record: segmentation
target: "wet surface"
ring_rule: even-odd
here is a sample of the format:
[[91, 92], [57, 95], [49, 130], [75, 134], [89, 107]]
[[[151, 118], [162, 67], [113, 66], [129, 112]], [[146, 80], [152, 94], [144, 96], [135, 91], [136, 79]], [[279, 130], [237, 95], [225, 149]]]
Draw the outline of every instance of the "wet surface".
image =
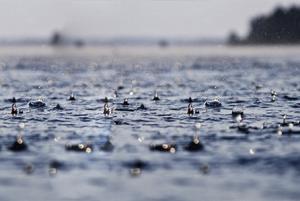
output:
[[[2, 56], [0, 70], [0, 200], [129, 200], [200, 200], [241, 200], [299, 200], [300, 164], [300, 109], [300, 62], [297, 58], [285, 57], [274, 58], [253, 56], [234, 57], [185, 55], [180, 56], [120, 56], [98, 55], [97, 57], [19, 56]], [[11, 114], [13, 102], [22, 113]], [[192, 113], [188, 113], [188, 104], [192, 104]], [[107, 104], [107, 114], [103, 107]]]

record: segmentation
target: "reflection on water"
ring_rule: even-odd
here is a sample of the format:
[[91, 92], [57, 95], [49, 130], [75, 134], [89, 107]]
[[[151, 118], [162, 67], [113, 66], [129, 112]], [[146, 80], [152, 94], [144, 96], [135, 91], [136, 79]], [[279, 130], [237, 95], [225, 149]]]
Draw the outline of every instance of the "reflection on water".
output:
[[[209, 47], [206, 52], [204, 48], [167, 48], [159, 51], [154, 48], [130, 48], [127, 53], [126, 48], [88, 49], [78, 53], [60, 55], [58, 50], [48, 48], [34, 53], [34, 48], [15, 48], [16, 54], [10, 49], [1, 48], [0, 101], [0, 160], [0, 200], [97, 200], [101, 199], [114, 200], [199, 200], [199, 196], [204, 200], [245, 200], [298, 200], [300, 195], [298, 190], [300, 161], [298, 155], [300, 148], [299, 127], [300, 87], [299, 82], [300, 62], [296, 56], [299, 50], [295, 47], [278, 48], [262, 54], [267, 48], [234, 48], [229, 50]], [[12, 115], [12, 103], [19, 112]]]

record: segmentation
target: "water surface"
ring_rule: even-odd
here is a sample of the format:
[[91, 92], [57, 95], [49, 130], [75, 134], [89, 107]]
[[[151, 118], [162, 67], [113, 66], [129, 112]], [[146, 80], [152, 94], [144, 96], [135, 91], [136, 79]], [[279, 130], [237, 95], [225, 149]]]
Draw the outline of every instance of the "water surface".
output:
[[[157, 200], [299, 200], [300, 164], [299, 156], [300, 148], [299, 126], [300, 114], [300, 87], [299, 83], [300, 61], [297, 57], [299, 51], [299, 47], [260, 47], [229, 48], [223, 47], [191, 48], [119, 48], [109, 47], [78, 50], [24, 47], [2, 47], [1, 51], [0, 76], [0, 200], [122, 200], [126, 201]], [[14, 143], [17, 136], [22, 136], [29, 149], [19, 152], [10, 151], [9, 147]], [[193, 152], [185, 148], [195, 135], [199, 138], [205, 149]], [[86, 144], [93, 148], [90, 153], [65, 149], [67, 144]], [[166, 143], [176, 146], [175, 153], [154, 151], [151, 146]], [[241, 124], [245, 129], [238, 128], [238, 123], [231, 113], [234, 106], [243, 109], [244, 115]], [[205, 101], [213, 99], [217, 96], [223, 105], [219, 108], [205, 108]], [[17, 99], [16, 106], [24, 112], [15, 116], [10, 114], [13, 96]], [[40, 98], [46, 103], [46, 107], [38, 108], [29, 107], [29, 102]], [[109, 106], [115, 110], [107, 117], [102, 113], [106, 96]], [[190, 116], [186, 113], [191, 96], [193, 107], [200, 112]], [[155, 91], [159, 94], [160, 101], [152, 101]], [[275, 90], [277, 94], [273, 102], [270, 90]], [[124, 98], [128, 98], [129, 106], [122, 105]], [[73, 92], [76, 101], [67, 100]], [[283, 124], [283, 114], [287, 115], [286, 124]], [[57, 104], [62, 106], [62, 110], [54, 109]], [[147, 109], [138, 109], [142, 103]]]

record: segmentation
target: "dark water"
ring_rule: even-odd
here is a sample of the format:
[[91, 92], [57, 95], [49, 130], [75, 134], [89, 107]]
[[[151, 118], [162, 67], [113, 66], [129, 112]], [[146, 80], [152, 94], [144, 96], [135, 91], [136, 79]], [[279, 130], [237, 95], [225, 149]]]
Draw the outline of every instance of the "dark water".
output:
[[[154, 200], [299, 200], [300, 164], [300, 132], [299, 128], [300, 112], [300, 61], [293, 57], [243, 56], [219, 56], [187, 55], [168, 56], [100, 55], [90, 57], [75, 57], [54, 55], [26, 56], [2, 56], [0, 74], [0, 200], [123, 200], [127, 201]], [[17, 152], [10, 149], [18, 136], [22, 136], [28, 148]], [[216, 108], [205, 108], [205, 101], [213, 100], [217, 96], [223, 106]], [[11, 115], [12, 97], [16, 97], [17, 108], [23, 110], [23, 114]], [[106, 96], [113, 111], [111, 115], [105, 116], [102, 112]], [[242, 109], [244, 114], [240, 123], [232, 115], [233, 107]], [[189, 146], [195, 136], [199, 137], [202, 148], [194, 150]], [[30, 107], [28, 103], [41, 98], [46, 103], [45, 107]], [[189, 116], [186, 111], [191, 96], [193, 106], [199, 113]], [[159, 94], [160, 101], [152, 101], [155, 91]], [[174, 149], [162, 149], [161, 144], [170, 144]], [[275, 90], [277, 94], [272, 102], [271, 90]], [[128, 98], [129, 106], [122, 105], [124, 98]], [[76, 101], [67, 100], [73, 92]], [[138, 109], [142, 103], [147, 109]], [[79, 150], [78, 145], [83, 144], [84, 148]], [[62, 109], [54, 108], [59, 103]], [[283, 123], [283, 114], [287, 117]]]

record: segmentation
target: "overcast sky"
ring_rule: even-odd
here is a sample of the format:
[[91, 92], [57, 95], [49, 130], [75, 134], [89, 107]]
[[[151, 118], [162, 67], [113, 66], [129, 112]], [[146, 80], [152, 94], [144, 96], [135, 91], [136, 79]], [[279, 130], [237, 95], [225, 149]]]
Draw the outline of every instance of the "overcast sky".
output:
[[225, 37], [230, 30], [235, 30], [242, 35], [247, 32], [249, 19], [258, 14], [269, 13], [275, 6], [280, 5], [286, 6], [298, 3], [300, 6], [300, 0], [191, 0], [0, 0], [0, 22], [1, 26], [0, 31], [0, 37], [10, 38], [25, 37], [49, 37], [54, 30], [59, 30], [74, 35], [100, 37], [136, 36], [141, 37], [149, 36], [154, 37], [203, 37], [216, 38]]

